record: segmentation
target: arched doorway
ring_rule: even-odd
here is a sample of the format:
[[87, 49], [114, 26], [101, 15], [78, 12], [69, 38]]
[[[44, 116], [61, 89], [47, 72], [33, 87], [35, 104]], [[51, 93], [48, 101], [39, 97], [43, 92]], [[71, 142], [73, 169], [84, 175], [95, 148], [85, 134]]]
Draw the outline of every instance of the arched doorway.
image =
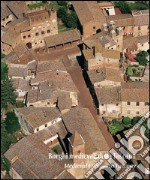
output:
[[32, 44], [30, 42], [25, 45], [30, 49], [32, 48]]
[[100, 33], [101, 31], [101, 29], [97, 29], [96, 32], [96, 33]]

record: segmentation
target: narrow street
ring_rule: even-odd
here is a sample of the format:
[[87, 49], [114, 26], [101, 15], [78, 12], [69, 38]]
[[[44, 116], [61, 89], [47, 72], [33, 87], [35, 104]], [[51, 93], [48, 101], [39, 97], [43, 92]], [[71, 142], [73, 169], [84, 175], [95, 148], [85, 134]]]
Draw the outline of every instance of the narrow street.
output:
[[81, 68], [77, 62], [76, 65], [68, 67], [67, 68], [68, 72], [71, 76], [75, 84], [79, 91], [79, 106], [83, 107], [84, 108], [88, 108], [96, 121], [101, 131], [107, 142], [111, 149], [112, 147], [113, 149], [115, 143], [113, 138], [109, 132], [108, 133], [107, 127], [103, 121], [97, 114], [97, 111], [94, 105], [93, 100], [90, 93], [89, 89], [88, 89], [84, 80]]

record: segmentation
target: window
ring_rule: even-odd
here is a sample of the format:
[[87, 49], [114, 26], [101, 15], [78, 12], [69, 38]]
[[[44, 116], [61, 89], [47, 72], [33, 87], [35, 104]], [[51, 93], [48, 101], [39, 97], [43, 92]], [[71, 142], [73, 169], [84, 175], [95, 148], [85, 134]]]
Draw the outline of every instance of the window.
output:
[[142, 27], [138, 26], [138, 30], [141, 30], [141, 28]]
[[95, 26], [92, 28], [95, 29]]
[[136, 106], [139, 106], [141, 104], [138, 102], [136, 102]]
[[50, 33], [50, 30], [47, 30], [47, 33]]
[[47, 127], [47, 124], [45, 124], [45, 127]]
[[80, 151], [76, 152], [79, 154], [80, 154]]
[[137, 111], [136, 114], [139, 114], [139, 111]]
[[145, 106], [149, 106], [149, 102], [145, 102]]
[[35, 129], [38, 131], [39, 131], [39, 128]]
[[130, 114], [130, 110], [127, 110], [127, 114]]
[[34, 34], [37, 36], [40, 34], [38, 32]]
[[104, 104], [101, 104], [101, 106], [104, 106]]
[[32, 36], [28, 35], [29, 38]]
[[127, 102], [127, 105], [130, 105], [130, 102]]
[[41, 34], [45, 34], [44, 30], [43, 32], [42, 30]]
[[39, 42], [42, 43], [42, 41]]
[[115, 105], [118, 106], [118, 104]]
[[23, 36], [23, 39], [27, 38], [25, 37], [27, 36]]

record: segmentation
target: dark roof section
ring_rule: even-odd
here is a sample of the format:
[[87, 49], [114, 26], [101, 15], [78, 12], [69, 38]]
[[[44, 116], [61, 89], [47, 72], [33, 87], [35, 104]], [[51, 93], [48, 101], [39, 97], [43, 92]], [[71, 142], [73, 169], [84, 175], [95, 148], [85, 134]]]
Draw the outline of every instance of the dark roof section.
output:
[[81, 37], [80, 32], [76, 29], [72, 29], [74, 30], [71, 30], [64, 32], [51, 36], [44, 38], [46, 43], [48, 47], [50, 47], [66, 43], [76, 41], [81, 39]]

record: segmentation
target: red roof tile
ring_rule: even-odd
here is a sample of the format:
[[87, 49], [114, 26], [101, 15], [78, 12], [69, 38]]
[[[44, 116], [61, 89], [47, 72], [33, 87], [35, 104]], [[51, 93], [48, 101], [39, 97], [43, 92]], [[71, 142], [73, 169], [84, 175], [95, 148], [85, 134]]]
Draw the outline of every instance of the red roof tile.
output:
[[115, 9], [115, 13], [116, 15], [121, 14], [122, 14], [119, 8], [113, 8]]
[[137, 58], [129, 52], [126, 52], [125, 55], [131, 62], [137, 62], [135, 58]]

